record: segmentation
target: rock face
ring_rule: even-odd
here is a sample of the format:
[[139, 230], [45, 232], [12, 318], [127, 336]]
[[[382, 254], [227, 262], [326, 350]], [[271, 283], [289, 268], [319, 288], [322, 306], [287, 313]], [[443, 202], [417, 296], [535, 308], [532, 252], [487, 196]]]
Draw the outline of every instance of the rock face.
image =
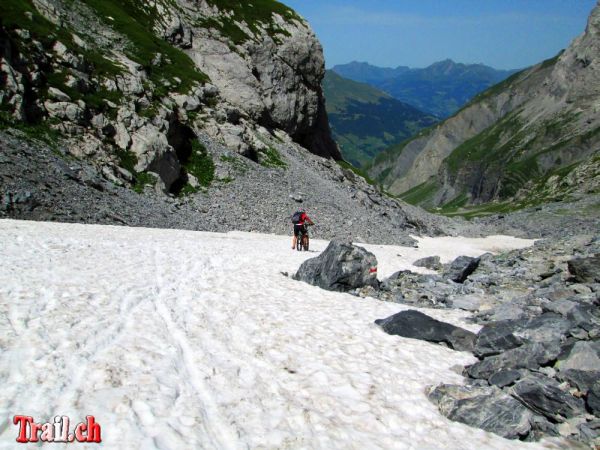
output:
[[[71, 156], [87, 159], [98, 165], [106, 176], [126, 185], [141, 185], [152, 177], [160, 191], [172, 194], [199, 190], [195, 181], [211, 179], [210, 163], [198, 164], [198, 136], [203, 133], [256, 163], [278, 159], [270, 141], [278, 132], [323, 158], [342, 159], [338, 149], [331, 137], [321, 87], [324, 65], [322, 48], [308, 24], [291, 9], [275, 1], [262, 2], [256, 6], [209, 0], [156, 0], [149, 3], [136, 0], [115, 6], [110, 12], [105, 4], [62, 0], [33, 0], [33, 8], [27, 3], [16, 5], [0, 26], [0, 106], [9, 123], [25, 122], [45, 134], [49, 127], [66, 139]], [[119, 16], [116, 21], [106, 17]]]
[[551, 199], [559, 199], [570, 193], [585, 194], [598, 191], [598, 167], [597, 148], [600, 123], [595, 107], [600, 96], [598, 68], [600, 64], [600, 6], [596, 6], [591, 13], [586, 30], [561, 55], [516, 74], [476, 97], [456, 115], [378, 159], [369, 171], [371, 176], [382, 181], [385, 187], [395, 194], [407, 193], [405, 198], [425, 206], [477, 204], [494, 200], [511, 200], [516, 203], [546, 202]]
[[378, 282], [376, 277], [377, 263], [376, 256], [362, 248], [343, 241], [333, 240], [323, 252], [318, 257], [307, 260], [300, 267], [293, 278], [328, 290], [345, 292], [350, 290], [367, 286], [378, 287]]
[[472, 351], [475, 338], [475, 334], [469, 331], [444, 322], [436, 320], [416, 310], [408, 310], [396, 314], [385, 319], [379, 319], [375, 321], [386, 333], [399, 336], [423, 340], [436, 343], [443, 343], [456, 350], [463, 351]]
[[[250, 23], [248, 27], [239, 26], [242, 35], [233, 37], [226, 32], [224, 28], [215, 33], [215, 29], [193, 26], [185, 16], [178, 12], [185, 27], [189, 27], [192, 38], [192, 44], [188, 52], [197, 65], [208, 74], [218, 88], [221, 96], [236, 112], [238, 117], [246, 117], [265, 127], [282, 129], [297, 142], [305, 146], [317, 155], [342, 159], [339, 150], [331, 138], [321, 85], [325, 73], [322, 47], [307, 23], [291, 10], [275, 7], [271, 17], [265, 12], [264, 24], [269, 28], [263, 29]], [[205, 23], [216, 21], [246, 20], [246, 11], [238, 9], [228, 10], [215, 1], [192, 2], [185, 0], [178, 0], [183, 9], [197, 9], [197, 18]]]

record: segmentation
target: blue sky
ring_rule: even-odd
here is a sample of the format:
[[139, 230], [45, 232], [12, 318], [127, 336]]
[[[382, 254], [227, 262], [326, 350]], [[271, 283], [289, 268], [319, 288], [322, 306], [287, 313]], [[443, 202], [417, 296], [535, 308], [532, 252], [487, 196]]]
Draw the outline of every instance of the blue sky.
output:
[[448, 58], [465, 63], [481, 63], [503, 69], [523, 68], [553, 56], [584, 30], [588, 16], [597, 0], [375, 0], [369, 1], [347, 0], [280, 0], [301, 14], [312, 26], [324, 47], [327, 68], [355, 60], [388, 67], [403, 65], [414, 67], [424, 67], [434, 62]]

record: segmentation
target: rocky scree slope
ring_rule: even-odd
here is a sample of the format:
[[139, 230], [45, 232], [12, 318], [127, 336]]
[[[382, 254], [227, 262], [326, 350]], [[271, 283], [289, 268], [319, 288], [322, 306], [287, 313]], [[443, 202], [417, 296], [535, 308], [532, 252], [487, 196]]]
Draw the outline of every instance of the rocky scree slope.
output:
[[192, 195], [167, 196], [150, 183], [140, 186], [139, 193], [131, 189], [125, 181], [111, 177], [106, 167], [101, 169], [87, 160], [70, 157], [65, 146], [50, 145], [27, 136], [24, 132], [15, 129], [0, 132], [0, 218], [7, 218], [184, 229], [221, 232], [237, 230], [281, 234], [291, 234], [291, 213], [303, 206], [317, 225], [311, 229], [311, 236], [321, 239], [339, 238], [358, 242], [415, 245], [409, 234], [460, 234], [481, 232], [457, 221], [435, 216], [387, 196], [348, 169], [339, 166], [336, 162], [313, 155], [294, 142], [284, 133], [280, 133], [281, 140], [271, 138], [266, 130], [264, 138], [279, 156], [265, 165], [258, 164], [218, 143], [205, 134], [198, 135], [206, 152], [214, 158], [214, 180], [210, 186]]
[[193, 192], [210, 181], [210, 157], [198, 144], [197, 137], [201, 132], [255, 162], [268, 161], [272, 150], [263, 142], [259, 130], [282, 131], [314, 153], [327, 158], [341, 159], [340, 154], [330, 135], [320, 84], [324, 71], [322, 48], [306, 23], [290, 9], [274, 1], [261, 0], [251, 7], [240, 3], [214, 0], [188, 1], [88, 0], [6, 0], [0, 27], [0, 112], [2, 127], [17, 126], [36, 134], [66, 137], [67, 154], [91, 161], [109, 178], [133, 185], [155, 181], [165, 193]]
[[412, 203], [430, 207], [443, 206], [457, 207], [493, 201], [508, 201], [522, 205], [561, 199], [570, 194], [597, 192], [600, 168], [599, 149], [600, 116], [598, 112], [600, 87], [600, 6], [596, 6], [591, 13], [586, 30], [560, 55], [519, 73], [481, 94], [455, 115], [439, 125], [390, 150], [376, 159], [368, 172], [394, 194], [401, 194]]

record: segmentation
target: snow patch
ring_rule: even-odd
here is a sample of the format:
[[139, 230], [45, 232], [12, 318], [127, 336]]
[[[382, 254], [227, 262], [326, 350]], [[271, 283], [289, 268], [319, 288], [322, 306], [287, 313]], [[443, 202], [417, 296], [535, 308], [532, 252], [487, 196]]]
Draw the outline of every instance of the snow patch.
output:
[[[281, 272], [294, 273], [305, 259], [318, 255], [328, 242], [313, 240], [311, 252], [292, 252], [290, 237], [237, 232], [226, 234], [171, 230], [0, 220], [0, 411], [5, 421], [15, 414], [28, 414], [41, 421], [62, 413], [78, 420], [91, 413], [102, 426], [103, 447], [158, 449], [193, 448], [448, 448], [544, 448], [541, 444], [516, 442], [445, 419], [425, 397], [425, 387], [442, 382], [461, 383], [463, 379], [451, 367], [475, 362], [474, 356], [425, 342], [388, 335], [372, 323], [408, 307], [327, 291], [284, 277]], [[364, 245], [380, 259], [380, 277], [408, 267], [418, 258], [436, 253], [447, 261], [457, 256], [532, 244], [504, 236], [489, 239], [419, 238], [419, 249]], [[436, 318], [471, 329], [464, 321], [466, 312], [450, 310], [422, 310]], [[0, 430], [0, 448], [14, 448], [17, 428], [6, 423]]]

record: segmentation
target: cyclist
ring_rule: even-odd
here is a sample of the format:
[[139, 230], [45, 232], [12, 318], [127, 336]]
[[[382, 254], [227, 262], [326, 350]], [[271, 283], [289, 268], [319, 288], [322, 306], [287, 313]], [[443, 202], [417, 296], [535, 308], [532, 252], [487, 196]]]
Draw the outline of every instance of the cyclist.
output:
[[300, 210], [293, 214], [292, 219], [294, 226], [294, 234], [292, 244], [292, 249], [296, 249], [297, 239], [301, 232], [306, 234], [306, 224], [314, 225], [314, 223], [307, 215], [304, 209], [300, 209]]

